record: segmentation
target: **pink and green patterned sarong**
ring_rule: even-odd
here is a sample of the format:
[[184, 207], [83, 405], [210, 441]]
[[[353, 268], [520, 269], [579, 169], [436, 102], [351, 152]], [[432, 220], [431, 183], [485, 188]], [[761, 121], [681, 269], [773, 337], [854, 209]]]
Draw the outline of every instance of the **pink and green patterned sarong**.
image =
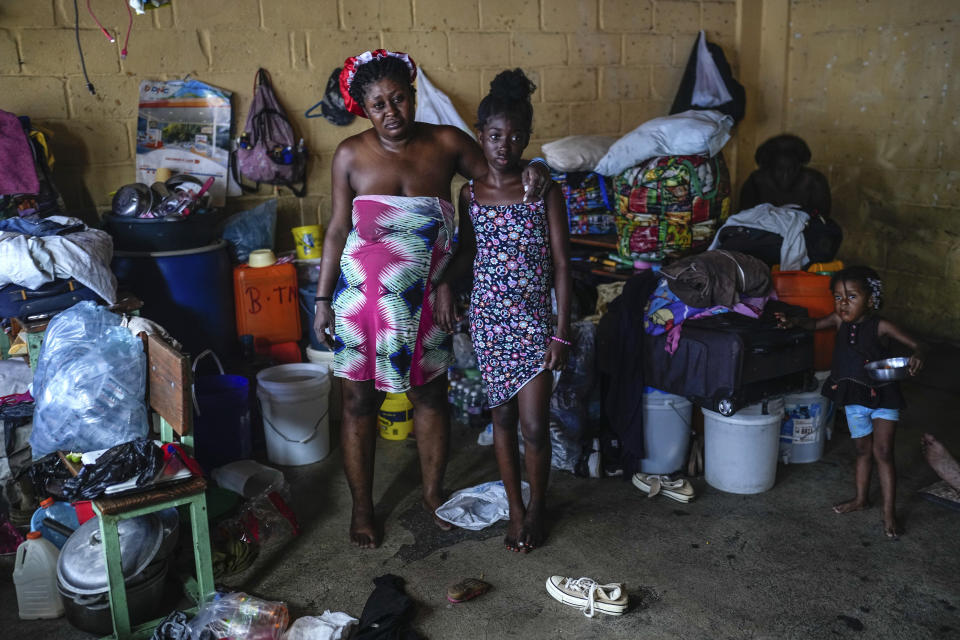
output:
[[399, 393], [424, 384], [446, 372], [452, 361], [451, 336], [434, 324], [433, 308], [435, 296], [434, 286], [450, 260], [454, 212], [453, 204], [435, 197], [416, 197], [364, 195], [353, 200], [352, 225], [340, 261], [341, 274], [334, 293], [335, 331], [334, 375], [356, 381], [374, 380], [376, 389]]

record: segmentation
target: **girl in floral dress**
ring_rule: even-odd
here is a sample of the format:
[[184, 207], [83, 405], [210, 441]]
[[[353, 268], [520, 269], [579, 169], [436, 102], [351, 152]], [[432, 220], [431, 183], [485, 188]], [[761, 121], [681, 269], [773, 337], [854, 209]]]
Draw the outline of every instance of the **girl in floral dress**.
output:
[[[481, 375], [486, 385], [493, 418], [495, 452], [510, 506], [510, 522], [504, 544], [509, 550], [526, 552], [540, 545], [544, 538], [543, 516], [551, 456], [548, 407], [554, 372], [562, 369], [568, 357], [570, 280], [567, 217], [559, 189], [551, 189], [543, 200], [524, 204], [521, 172], [526, 163], [521, 156], [530, 139], [533, 112], [530, 96], [535, 87], [520, 69], [500, 73], [491, 83], [491, 91], [479, 105], [477, 128], [488, 171], [463, 186], [459, 199], [460, 245], [456, 256], [438, 289], [438, 323], [449, 329], [454, 322], [449, 284], [473, 262], [473, 286], [469, 316], [471, 333]], [[525, 506], [521, 494], [517, 423], [524, 439], [526, 471], [531, 490], [529, 503]], [[556, 330], [551, 332], [551, 288], [555, 289], [558, 310]]]

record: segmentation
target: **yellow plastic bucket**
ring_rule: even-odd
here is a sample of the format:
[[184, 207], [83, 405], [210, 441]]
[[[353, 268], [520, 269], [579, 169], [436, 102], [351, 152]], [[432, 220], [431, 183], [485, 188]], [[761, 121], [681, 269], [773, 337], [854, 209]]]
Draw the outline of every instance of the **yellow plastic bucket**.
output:
[[405, 393], [397, 394], [388, 392], [379, 410], [378, 423], [381, 437], [388, 440], [405, 440], [413, 430], [413, 407]]
[[300, 259], [313, 259], [320, 258], [322, 254], [323, 232], [321, 225], [306, 225], [292, 228], [292, 232], [295, 240], [297, 256]]

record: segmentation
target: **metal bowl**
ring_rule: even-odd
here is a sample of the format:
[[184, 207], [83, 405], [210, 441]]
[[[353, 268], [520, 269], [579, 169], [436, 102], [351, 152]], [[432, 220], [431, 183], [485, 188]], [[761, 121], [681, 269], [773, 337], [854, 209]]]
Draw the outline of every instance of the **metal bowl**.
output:
[[869, 377], [876, 381], [886, 382], [891, 381], [902, 380], [909, 377], [909, 369], [908, 371], [909, 358], [905, 357], [896, 357], [867, 363], [864, 367], [867, 372]]
[[141, 183], [133, 183], [124, 186], [117, 190], [112, 201], [112, 211], [115, 215], [125, 217], [136, 218], [152, 209], [155, 196], [153, 191], [148, 185]]

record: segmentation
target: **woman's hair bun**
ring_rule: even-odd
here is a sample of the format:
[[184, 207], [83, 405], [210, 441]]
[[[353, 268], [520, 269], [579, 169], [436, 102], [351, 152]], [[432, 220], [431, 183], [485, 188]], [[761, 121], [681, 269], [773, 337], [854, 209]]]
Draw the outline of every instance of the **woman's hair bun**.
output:
[[490, 84], [490, 96], [498, 100], [515, 101], [529, 100], [531, 94], [536, 90], [536, 86], [525, 74], [520, 68], [510, 70], [506, 70], [499, 73]]

